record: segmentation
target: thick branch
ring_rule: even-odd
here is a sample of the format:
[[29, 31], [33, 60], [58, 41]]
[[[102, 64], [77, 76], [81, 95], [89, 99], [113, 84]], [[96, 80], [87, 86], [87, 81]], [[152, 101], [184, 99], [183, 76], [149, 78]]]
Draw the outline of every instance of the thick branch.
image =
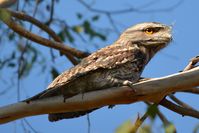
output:
[[[128, 104], [133, 103], [139, 101], [147, 101], [151, 102], [158, 103], [167, 95], [177, 91], [185, 90], [185, 88], [191, 88], [199, 85], [199, 66], [188, 71], [175, 74], [160, 78], [152, 79], [134, 84], [134, 88], [136, 92], [132, 91], [132, 89], [128, 87], [122, 86], [124, 87], [118, 87], [86, 93], [85, 92], [82, 100], [82, 94], [77, 95], [73, 97], [69, 98], [64, 102], [63, 96], [54, 97], [36, 101], [31, 102], [28, 104], [24, 102], [21, 102], [3, 107], [0, 108], [0, 123], [5, 123], [17, 119], [29, 116], [44, 114], [52, 113], [65, 112], [85, 110], [93, 108], [103, 107], [103, 106], [119, 104]], [[189, 115], [188, 113], [184, 115]]]

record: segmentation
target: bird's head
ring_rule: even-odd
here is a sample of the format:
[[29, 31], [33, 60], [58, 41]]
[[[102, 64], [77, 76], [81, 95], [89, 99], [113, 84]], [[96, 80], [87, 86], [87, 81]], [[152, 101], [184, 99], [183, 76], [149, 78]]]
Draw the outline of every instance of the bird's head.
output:
[[126, 39], [129, 41], [130, 41], [135, 44], [144, 46], [145, 47], [155, 49], [156, 52], [167, 45], [172, 39], [171, 31], [171, 27], [160, 23], [154, 22], [147, 22], [145, 23], [141, 23], [136, 25], [129, 28], [122, 34], [120, 38]]

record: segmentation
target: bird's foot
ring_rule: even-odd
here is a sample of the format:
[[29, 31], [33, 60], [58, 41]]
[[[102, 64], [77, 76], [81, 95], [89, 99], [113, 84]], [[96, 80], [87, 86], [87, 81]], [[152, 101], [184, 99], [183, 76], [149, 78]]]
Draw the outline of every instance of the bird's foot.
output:
[[115, 78], [111, 78], [111, 82], [115, 85], [119, 86], [117, 87], [122, 86], [126, 86], [130, 87], [133, 93], [137, 92], [136, 91], [134, 88], [133, 83], [134, 85], [134, 83], [128, 80], [123, 80]]
[[128, 80], [125, 80], [123, 83], [124, 86], [127, 86], [131, 88], [134, 93], [137, 91], [135, 90], [133, 85], [134, 83]]
[[65, 103], [67, 98], [63, 95], [63, 102]]

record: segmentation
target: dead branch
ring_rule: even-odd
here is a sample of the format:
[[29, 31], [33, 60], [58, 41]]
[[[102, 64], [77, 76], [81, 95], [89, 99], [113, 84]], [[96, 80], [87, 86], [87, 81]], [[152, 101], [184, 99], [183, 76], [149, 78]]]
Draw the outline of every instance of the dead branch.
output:
[[[28, 104], [24, 102], [21, 102], [3, 107], [0, 108], [0, 123], [4, 123], [25, 117], [30, 116], [45, 114], [52, 113], [65, 112], [85, 110], [93, 108], [104, 107], [102, 106], [121, 104], [128, 104], [140, 101], [147, 101], [155, 103], [159, 103], [165, 96], [170, 94], [176, 92], [184, 90], [188, 88], [192, 88], [199, 85], [199, 66], [188, 71], [175, 74], [159, 78], [156, 78], [141, 82], [135, 83], [134, 86], [135, 92], [130, 88], [125, 86], [121, 87], [117, 87], [86, 93], [85, 92], [82, 100], [82, 94], [77, 95], [73, 97], [69, 98], [64, 102], [63, 96], [59, 96], [41, 100], [35, 101]], [[189, 113], [182, 113], [185, 115], [192, 116], [196, 118], [199, 118]], [[178, 109], [174, 111], [179, 111]]]

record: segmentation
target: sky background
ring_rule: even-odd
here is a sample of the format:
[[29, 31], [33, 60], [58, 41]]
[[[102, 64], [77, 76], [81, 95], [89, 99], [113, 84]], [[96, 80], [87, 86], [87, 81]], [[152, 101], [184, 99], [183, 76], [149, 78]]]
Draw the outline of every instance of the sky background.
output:
[[[173, 42], [166, 48], [157, 54], [146, 67], [142, 75], [144, 77], [160, 77], [175, 73], [183, 69], [188, 63], [189, 59], [199, 54], [199, 18], [197, 14], [199, 13], [199, 0], [184, 0], [180, 5], [173, 10], [161, 12], [162, 11], [150, 12], [133, 12], [126, 14], [114, 15], [113, 17], [120, 32], [124, 31], [127, 28], [137, 23], [153, 21], [173, 25]], [[119, 125], [128, 120], [134, 121], [136, 119], [138, 112], [141, 114], [145, 113], [146, 108], [145, 104], [141, 102], [128, 105], [118, 105], [112, 109], [108, 109], [105, 107], [90, 114], [91, 126], [91, 133], [113, 133]], [[47, 115], [40, 116], [37, 116], [26, 118], [39, 133], [52, 133], [56, 132], [63, 133], [86, 133], [88, 128], [87, 123], [87, 117], [83, 117], [51, 123], [47, 120]], [[179, 2], [179, 0], [156, 0], [158, 1], [151, 0], [153, 4], [145, 5], [149, 1], [131, 0], [116, 1], [114, 0], [96, 0], [96, 1], [93, 7], [98, 9], [109, 10], [114, 10], [123, 9], [129, 7], [134, 7], [145, 10], [154, 10], [163, 9]], [[78, 23], [75, 12], [81, 12], [87, 17], [97, 13], [91, 13], [75, 0], [70, 0], [66, 1], [62, 0], [56, 7], [55, 16], [62, 17], [68, 21], [68, 23]], [[31, 75], [21, 81], [21, 88], [30, 96], [31, 96], [43, 90], [51, 82], [51, 78], [47, 77], [46, 74], [40, 74], [38, 69], [34, 69]], [[174, 123], [179, 133], [190, 133], [195, 126], [199, 124], [199, 120], [189, 117], [183, 117], [173, 112], [162, 107], [160, 107], [161, 110], [170, 121]], [[198, 110], [199, 109], [198, 96], [184, 93], [179, 93], [175, 95]], [[16, 129], [17, 133], [23, 130], [19, 125], [21, 121], [17, 121], [6, 124], [0, 126], [0, 132], [5, 133], [13, 133]], [[17, 93], [14, 90], [5, 96], [0, 96], [0, 106], [16, 102], [16, 98], [12, 97]], [[73, 66], [63, 58], [65, 57], [56, 58], [55, 64], [60, 66], [58, 68], [60, 72], [61, 72]], [[114, 33], [110, 33], [107, 42], [101, 42], [97, 39], [96, 42], [100, 48], [112, 43], [117, 39], [118, 35]], [[111, 26], [105, 16], [101, 16], [99, 20], [95, 25], [99, 27], [107, 27]], [[159, 129], [163, 132], [160, 119], [155, 119], [153, 132], [159, 133]], [[91, 44], [82, 44], [82, 46], [77, 48], [85, 50], [88, 49], [93, 52], [96, 48]], [[47, 50], [42, 46], [38, 46], [42, 50]], [[87, 4], [92, 0], [86, 0]], [[143, 123], [149, 123], [149, 119]], [[47, 56], [50, 53], [46, 53]], [[55, 31], [56, 27], [54, 27]]]

